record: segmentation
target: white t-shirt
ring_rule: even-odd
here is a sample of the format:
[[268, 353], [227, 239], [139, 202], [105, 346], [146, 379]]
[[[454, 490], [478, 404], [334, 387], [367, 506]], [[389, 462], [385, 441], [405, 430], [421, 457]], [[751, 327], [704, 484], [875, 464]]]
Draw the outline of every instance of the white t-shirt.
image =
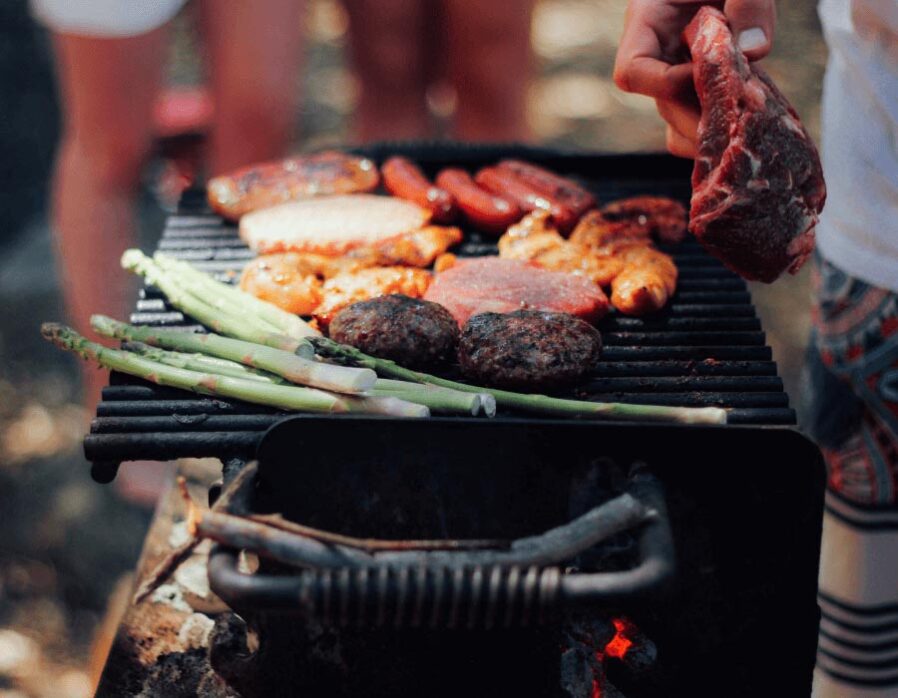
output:
[[162, 26], [177, 14], [187, 0], [30, 0], [31, 12], [39, 21], [54, 32], [101, 38], [120, 38], [140, 35]]
[[830, 54], [824, 84], [822, 111], [822, 161], [829, 195], [817, 229], [818, 248], [825, 258], [851, 275], [876, 286], [898, 292], [898, 0], [821, 0], [818, 8]]

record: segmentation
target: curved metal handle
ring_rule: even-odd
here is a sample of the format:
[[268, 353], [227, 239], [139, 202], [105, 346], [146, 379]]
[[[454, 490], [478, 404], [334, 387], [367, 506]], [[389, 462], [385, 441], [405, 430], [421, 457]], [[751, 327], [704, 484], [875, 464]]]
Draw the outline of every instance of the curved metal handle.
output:
[[[415, 557], [391, 558], [367, 564], [346, 564], [346, 558], [339, 552], [340, 566], [300, 570], [296, 575], [244, 574], [237, 569], [237, 550], [219, 545], [214, 548], [209, 561], [210, 587], [236, 610], [296, 610], [328, 624], [495, 627], [545, 622], [558, 611], [618, 604], [659, 590], [674, 572], [673, 543], [661, 485], [655, 478], [644, 474], [635, 477], [629, 498], [651, 513], [640, 534], [640, 563], [632, 569], [619, 572], [562, 574], [558, 568], [520, 562], [544, 557], [548, 540], [564, 544], [550, 556], [568, 559], [608, 536], [582, 530], [602, 519], [597, 513], [618, 499], [602, 505], [572, 523], [536, 537], [518, 540], [508, 551], [458, 551], [435, 553], [410, 551]], [[280, 544], [276, 547], [282, 562], [297, 564]], [[604, 513], [633, 509], [628, 500], [623, 500], [627, 507], [606, 508]], [[325, 546], [313, 540], [317, 560]], [[301, 550], [298, 558], [306, 559], [311, 551]]]

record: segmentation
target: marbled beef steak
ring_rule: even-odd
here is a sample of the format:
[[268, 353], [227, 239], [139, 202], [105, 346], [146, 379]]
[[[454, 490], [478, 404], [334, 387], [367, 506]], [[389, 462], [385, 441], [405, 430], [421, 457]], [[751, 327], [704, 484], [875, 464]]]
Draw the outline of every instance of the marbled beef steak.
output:
[[694, 62], [694, 80], [702, 110], [698, 133], [698, 155], [693, 173], [690, 230], [711, 253], [746, 279], [772, 282], [786, 270], [795, 274], [814, 249], [814, 228], [824, 204], [826, 192], [818, 152], [795, 111], [762, 69], [748, 61], [736, 45], [723, 12], [705, 5], [683, 32]]

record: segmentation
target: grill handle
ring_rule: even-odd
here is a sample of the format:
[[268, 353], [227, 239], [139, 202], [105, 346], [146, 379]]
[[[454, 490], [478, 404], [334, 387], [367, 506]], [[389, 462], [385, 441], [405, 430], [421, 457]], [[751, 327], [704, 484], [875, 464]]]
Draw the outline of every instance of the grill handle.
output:
[[[548, 623], [561, 612], [616, 606], [659, 591], [674, 571], [673, 541], [660, 482], [649, 476], [638, 475], [629, 491], [656, 513], [644, 524], [639, 537], [640, 562], [632, 569], [616, 572], [586, 573], [564, 573], [556, 566], [483, 563], [470, 559], [475, 553], [459, 551], [441, 554], [438, 564], [385, 564], [303, 569], [292, 575], [247, 574], [238, 570], [238, 550], [221, 545], [214, 546], [209, 561], [210, 588], [236, 611], [295, 611], [327, 625], [452, 628], [465, 627], [512, 627]], [[577, 551], [584, 551], [594, 541], [590, 540]]]

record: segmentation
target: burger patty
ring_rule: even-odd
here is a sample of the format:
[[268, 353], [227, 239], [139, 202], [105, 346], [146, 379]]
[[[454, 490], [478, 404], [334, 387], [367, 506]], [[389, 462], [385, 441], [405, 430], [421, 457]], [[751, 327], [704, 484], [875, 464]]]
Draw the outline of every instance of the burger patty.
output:
[[471, 317], [463, 328], [459, 343], [458, 357], [463, 374], [473, 382], [499, 388], [533, 391], [564, 387], [576, 383], [593, 367], [599, 356], [601, 348], [601, 335], [592, 325], [569, 314], [529, 310], [520, 310], [508, 314], [482, 313]]
[[370, 355], [395, 361], [400, 365], [413, 368], [425, 368], [443, 363], [454, 356], [459, 334], [458, 325], [450, 313], [438, 304], [398, 294], [393, 294], [355, 303], [343, 309], [334, 317], [329, 326], [330, 337], [336, 341], [353, 346]]

